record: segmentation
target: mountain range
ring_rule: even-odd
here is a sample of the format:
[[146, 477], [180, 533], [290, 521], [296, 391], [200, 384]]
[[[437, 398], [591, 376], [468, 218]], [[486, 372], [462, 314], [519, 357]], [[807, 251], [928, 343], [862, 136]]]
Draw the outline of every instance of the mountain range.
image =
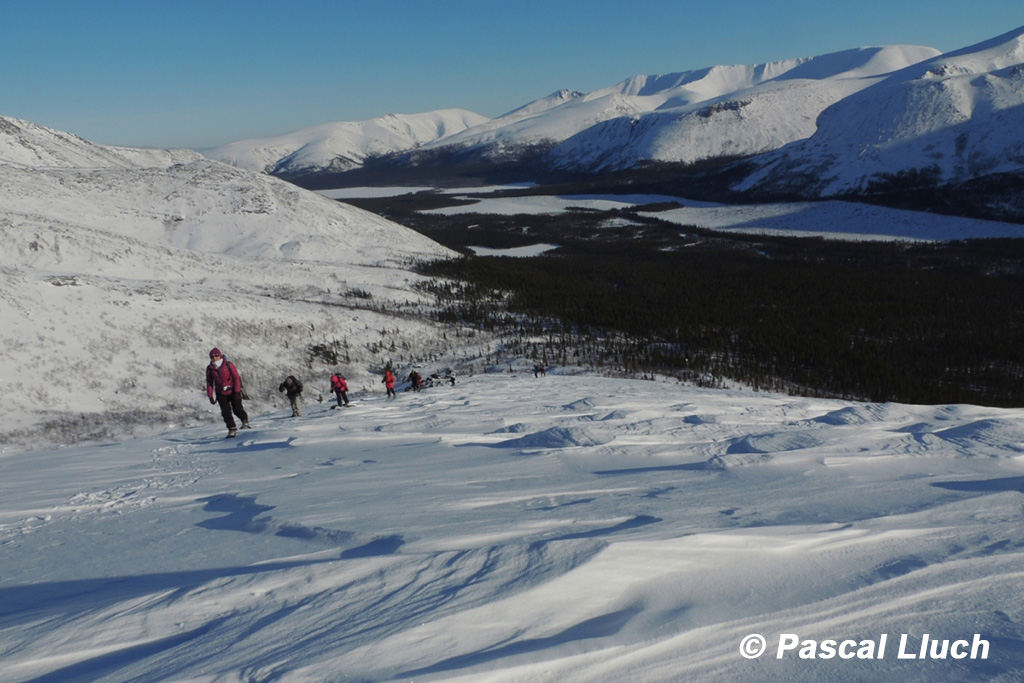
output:
[[[819, 56], [745, 66], [720, 66], [665, 75], [641, 75], [589, 94], [565, 89], [490, 120], [457, 109], [402, 117], [405, 126], [420, 122], [437, 135], [398, 138], [380, 133], [394, 117], [308, 128], [279, 138], [246, 141], [204, 151], [209, 157], [278, 175], [309, 187], [343, 186], [371, 182], [477, 177], [488, 181], [561, 180], [629, 174], [631, 184], [643, 183], [646, 170], [674, 170], [683, 197], [710, 186], [714, 199], [811, 199], [869, 193], [882, 202], [909, 189], [932, 191], [917, 208], [957, 209], [955, 199], [983, 193], [981, 201], [963, 201], [959, 209], [985, 217], [1022, 220], [1024, 206], [1019, 197], [1024, 175], [1024, 35], [1023, 27], [984, 42], [944, 54], [933, 48], [904, 45], [858, 48]], [[927, 205], [941, 195], [939, 188], [947, 188], [944, 207]], [[337, 131], [366, 131], [363, 135], [341, 136]], [[435, 125], [456, 116], [458, 124]]]

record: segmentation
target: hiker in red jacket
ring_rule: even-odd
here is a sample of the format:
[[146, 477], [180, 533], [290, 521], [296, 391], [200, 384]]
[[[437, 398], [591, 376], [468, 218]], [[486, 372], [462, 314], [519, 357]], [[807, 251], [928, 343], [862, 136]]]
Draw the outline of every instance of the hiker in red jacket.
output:
[[210, 352], [210, 363], [206, 369], [207, 393], [211, 404], [219, 404], [223, 418], [228, 429], [228, 438], [235, 437], [237, 433], [236, 426], [232, 413], [241, 419], [243, 429], [249, 429], [248, 417], [242, 403], [242, 396], [243, 390], [240, 376], [234, 364], [225, 358], [219, 349], [215, 347]]
[[396, 398], [396, 394], [394, 388], [395, 382], [395, 378], [390, 369], [386, 369], [382, 381], [385, 385], [387, 390], [387, 398]]
[[337, 398], [337, 405], [332, 407], [332, 409], [343, 405], [348, 407], [349, 403], [347, 392], [348, 387], [346, 379], [339, 373], [335, 373], [331, 378], [331, 388]]

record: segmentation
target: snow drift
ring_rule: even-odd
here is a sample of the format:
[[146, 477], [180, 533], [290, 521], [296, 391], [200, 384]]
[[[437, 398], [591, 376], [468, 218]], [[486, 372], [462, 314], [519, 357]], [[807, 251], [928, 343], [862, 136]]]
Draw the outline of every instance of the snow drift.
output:
[[[153, 680], [657, 682], [668, 681], [1015, 681], [1024, 674], [1021, 497], [1024, 486], [1024, 412], [967, 406], [864, 404], [686, 387], [672, 383], [500, 372], [385, 400], [381, 391], [354, 393], [350, 409], [313, 406], [298, 420], [286, 409], [253, 416], [254, 430], [225, 441], [221, 427], [198, 426], [140, 440], [0, 456], [0, 649], [5, 681]], [[917, 658], [926, 639], [937, 641], [936, 657]], [[524, 440], [509, 442], [509, 426]]]

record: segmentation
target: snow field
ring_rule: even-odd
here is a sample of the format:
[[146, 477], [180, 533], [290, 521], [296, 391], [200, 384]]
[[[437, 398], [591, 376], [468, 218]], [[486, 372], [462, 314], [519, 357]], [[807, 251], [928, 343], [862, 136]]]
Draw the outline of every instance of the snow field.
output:
[[[255, 428], [227, 441], [222, 426], [201, 426], [130, 441], [10, 455], [0, 460], [0, 655], [10, 680], [453, 680], [476, 681], [713, 680], [1017, 680], [1024, 669], [1020, 496], [1024, 488], [1024, 412], [976, 407], [860, 404], [592, 376], [484, 374], [393, 400], [357, 392], [347, 410], [307, 402], [303, 419], [286, 410], [251, 416]], [[884, 659], [775, 658], [783, 633], [806, 639], [890, 639]], [[896, 657], [901, 633], [919, 641], [925, 632], [939, 639], [986, 637], [992, 650], [985, 660], [905, 660]], [[740, 642], [751, 633], [764, 634], [769, 647], [759, 660], [741, 657]]]

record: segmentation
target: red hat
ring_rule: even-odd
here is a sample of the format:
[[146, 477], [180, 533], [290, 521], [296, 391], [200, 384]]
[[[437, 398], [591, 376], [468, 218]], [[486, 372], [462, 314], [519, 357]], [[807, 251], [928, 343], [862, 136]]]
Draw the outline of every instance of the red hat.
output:
[[215, 347], [210, 351], [210, 354], [209, 354], [211, 358], [223, 355], [219, 349]]

